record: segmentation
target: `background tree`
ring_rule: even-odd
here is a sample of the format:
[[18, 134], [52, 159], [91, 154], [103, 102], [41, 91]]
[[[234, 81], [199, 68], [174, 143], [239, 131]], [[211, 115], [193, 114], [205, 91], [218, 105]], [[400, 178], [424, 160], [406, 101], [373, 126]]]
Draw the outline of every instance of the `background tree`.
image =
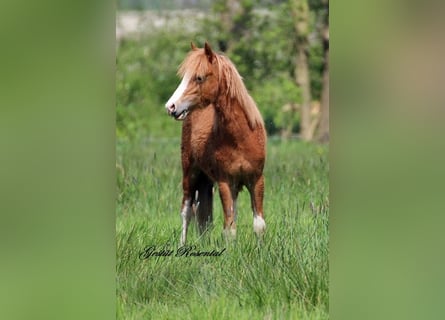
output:
[[297, 85], [301, 88], [302, 100], [300, 106], [301, 121], [300, 126], [300, 134], [302, 139], [307, 141], [312, 139], [313, 133], [311, 129], [311, 97], [310, 82], [308, 57], [309, 47], [309, 6], [307, 0], [290, 0], [292, 16], [294, 24], [296, 49], [297, 49], [295, 67], [295, 78]]
[[322, 10], [320, 15], [322, 23], [321, 22], [320, 33], [323, 41], [324, 57], [323, 79], [322, 82], [321, 107], [319, 126], [318, 126], [316, 135], [316, 139], [321, 142], [325, 142], [329, 141], [329, 13], [329, 0], [322, 0]]

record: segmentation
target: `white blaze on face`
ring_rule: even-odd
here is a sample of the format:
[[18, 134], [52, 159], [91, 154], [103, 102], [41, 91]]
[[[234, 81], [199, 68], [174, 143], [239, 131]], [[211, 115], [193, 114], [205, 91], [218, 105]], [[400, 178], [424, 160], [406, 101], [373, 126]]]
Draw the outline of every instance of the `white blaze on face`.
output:
[[180, 84], [173, 94], [167, 102], [165, 106], [167, 109], [174, 104], [176, 105], [177, 101], [181, 98], [187, 87], [189, 83], [190, 77], [187, 73], [183, 78]]

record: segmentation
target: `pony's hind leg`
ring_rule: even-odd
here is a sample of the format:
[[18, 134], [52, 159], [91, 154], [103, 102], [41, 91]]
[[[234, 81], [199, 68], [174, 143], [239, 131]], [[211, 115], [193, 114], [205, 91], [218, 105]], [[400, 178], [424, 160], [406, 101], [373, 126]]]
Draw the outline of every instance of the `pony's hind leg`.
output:
[[259, 237], [265, 232], [266, 226], [264, 219], [263, 205], [264, 191], [264, 176], [262, 175], [251, 185], [248, 186], [249, 191], [251, 199], [251, 203], [253, 214], [253, 225], [254, 231]]
[[218, 184], [219, 192], [222, 204], [224, 215], [224, 234], [228, 237], [234, 238], [236, 235], [235, 210], [235, 204], [234, 199], [237, 197], [233, 193], [228, 182], [219, 182]]
[[202, 173], [198, 179], [196, 183], [196, 187], [195, 198], [193, 206], [197, 220], [199, 232], [202, 234], [211, 226], [213, 218], [213, 183], [207, 176]]

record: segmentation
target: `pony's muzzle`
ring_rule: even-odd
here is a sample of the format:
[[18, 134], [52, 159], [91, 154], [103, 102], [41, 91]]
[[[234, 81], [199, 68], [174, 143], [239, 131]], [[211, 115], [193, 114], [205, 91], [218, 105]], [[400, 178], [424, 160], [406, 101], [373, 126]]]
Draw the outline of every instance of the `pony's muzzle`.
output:
[[175, 104], [171, 104], [173, 105], [167, 106], [167, 111], [170, 116], [174, 117], [175, 120], [184, 120], [188, 113], [188, 111], [187, 109], [181, 110], [177, 110]]

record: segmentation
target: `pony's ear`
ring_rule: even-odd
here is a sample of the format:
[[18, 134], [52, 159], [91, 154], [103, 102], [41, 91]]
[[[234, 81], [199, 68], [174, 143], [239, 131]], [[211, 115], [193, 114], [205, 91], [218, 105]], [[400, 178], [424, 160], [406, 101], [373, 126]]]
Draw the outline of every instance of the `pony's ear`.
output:
[[191, 45], [191, 49], [195, 51], [196, 49], [197, 51], [197, 48], [193, 42], [193, 41], [189, 44]]
[[204, 50], [207, 57], [210, 63], [212, 63], [215, 57], [215, 55], [210, 46], [208, 43], [209, 42], [205, 42]]

